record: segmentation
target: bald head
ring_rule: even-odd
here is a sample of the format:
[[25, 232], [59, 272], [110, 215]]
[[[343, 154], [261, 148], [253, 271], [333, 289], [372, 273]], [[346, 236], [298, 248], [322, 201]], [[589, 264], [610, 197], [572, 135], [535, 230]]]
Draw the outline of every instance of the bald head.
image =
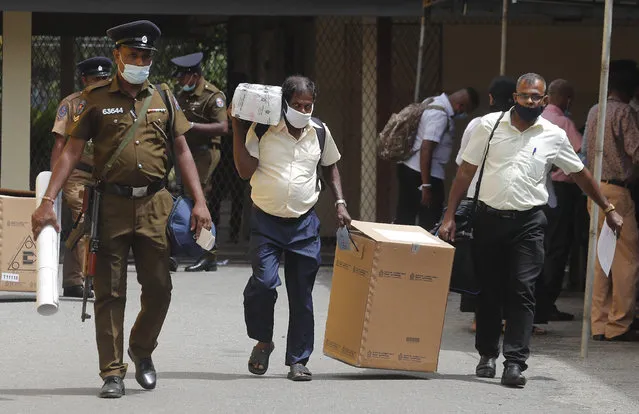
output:
[[568, 110], [574, 95], [574, 90], [571, 84], [567, 81], [563, 79], [556, 79], [550, 83], [548, 89], [549, 103], [557, 106], [563, 110]]

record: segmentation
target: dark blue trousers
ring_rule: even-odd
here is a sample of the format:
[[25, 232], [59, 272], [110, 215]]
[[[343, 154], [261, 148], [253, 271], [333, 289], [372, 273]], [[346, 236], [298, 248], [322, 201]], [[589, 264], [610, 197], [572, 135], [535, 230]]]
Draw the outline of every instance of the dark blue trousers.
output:
[[289, 303], [289, 320], [286, 355], [286, 366], [298, 363], [306, 364], [313, 350], [314, 338], [314, 322], [312, 292], [315, 280], [320, 264], [320, 254], [319, 219], [313, 209], [299, 218], [282, 218], [273, 216], [253, 207], [251, 222], [250, 256], [252, 264], [253, 274], [249, 280], [244, 291], [244, 300], [245, 320], [249, 337], [261, 342], [271, 342], [273, 338], [274, 308], [278, 296], [276, 289], [281, 283], [278, 273], [280, 261], [283, 255], [285, 280]]

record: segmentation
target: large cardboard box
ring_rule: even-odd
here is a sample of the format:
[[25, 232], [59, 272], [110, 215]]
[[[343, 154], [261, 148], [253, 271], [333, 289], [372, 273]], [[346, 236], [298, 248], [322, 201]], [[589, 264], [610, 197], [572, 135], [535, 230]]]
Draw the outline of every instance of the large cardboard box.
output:
[[333, 276], [323, 352], [328, 356], [358, 367], [431, 372], [437, 371], [439, 353], [454, 253], [454, 248], [417, 226], [405, 226], [354, 221], [351, 225], [359, 231], [352, 233], [353, 243], [350, 250], [336, 249]]
[[0, 189], [0, 291], [10, 291], [35, 292], [37, 280], [36, 255], [36, 245], [32, 235], [31, 216], [35, 208], [34, 192], [23, 192]]

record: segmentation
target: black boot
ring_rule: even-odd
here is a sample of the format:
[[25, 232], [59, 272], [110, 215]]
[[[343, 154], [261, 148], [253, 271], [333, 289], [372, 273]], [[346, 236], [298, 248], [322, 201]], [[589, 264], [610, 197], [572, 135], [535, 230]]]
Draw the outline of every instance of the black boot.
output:
[[104, 379], [104, 383], [100, 391], [99, 396], [101, 398], [119, 398], [125, 395], [125, 389], [123, 379], [117, 376], [109, 376]]
[[207, 252], [202, 255], [194, 265], [186, 267], [185, 270], [187, 272], [210, 271], [217, 271], [217, 258], [215, 253]]

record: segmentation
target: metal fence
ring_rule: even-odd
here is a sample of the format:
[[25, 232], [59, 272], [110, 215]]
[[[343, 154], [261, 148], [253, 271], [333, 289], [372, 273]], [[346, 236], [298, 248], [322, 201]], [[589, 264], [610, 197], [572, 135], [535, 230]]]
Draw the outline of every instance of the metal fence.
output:
[[[380, 186], [376, 145], [380, 119], [391, 115], [380, 113], [385, 110], [396, 112], [412, 101], [416, 75], [419, 19], [391, 19], [386, 62], [379, 62], [379, 30], [376, 19], [353, 17], [317, 17], [315, 21], [313, 34], [312, 73], [308, 74], [316, 80], [320, 90], [316, 114], [326, 122], [342, 153], [341, 167], [344, 190], [349, 200], [349, 209], [354, 217], [373, 221], [379, 218], [379, 198], [387, 211], [394, 211], [395, 189], [394, 168], [384, 178], [386, 186]], [[40, 170], [49, 170], [50, 155], [53, 139], [50, 132], [58, 102], [68, 93], [81, 88], [81, 81], [74, 64], [89, 57], [100, 55], [112, 58], [112, 41], [105, 37], [87, 37], [33, 36], [32, 74], [31, 189]], [[236, 252], [235, 256], [244, 255], [248, 238], [247, 211], [249, 186], [237, 177], [232, 160], [231, 137], [223, 139], [222, 160], [213, 178], [212, 192], [209, 196], [210, 206], [216, 216], [220, 252]], [[171, 57], [199, 51], [205, 52], [204, 77], [227, 92], [227, 26], [221, 23], [204, 38], [162, 38], [151, 71], [151, 82], [167, 82], [173, 86]], [[420, 89], [420, 98], [439, 92], [441, 88], [441, 25], [432, 24], [427, 27], [426, 43]], [[317, 210], [324, 225], [323, 240], [327, 251], [334, 249], [333, 224], [335, 220], [331, 197], [322, 196]], [[387, 64], [390, 76], [387, 83], [379, 82], [379, 64]], [[74, 71], [74, 78], [69, 80], [68, 70]]]

